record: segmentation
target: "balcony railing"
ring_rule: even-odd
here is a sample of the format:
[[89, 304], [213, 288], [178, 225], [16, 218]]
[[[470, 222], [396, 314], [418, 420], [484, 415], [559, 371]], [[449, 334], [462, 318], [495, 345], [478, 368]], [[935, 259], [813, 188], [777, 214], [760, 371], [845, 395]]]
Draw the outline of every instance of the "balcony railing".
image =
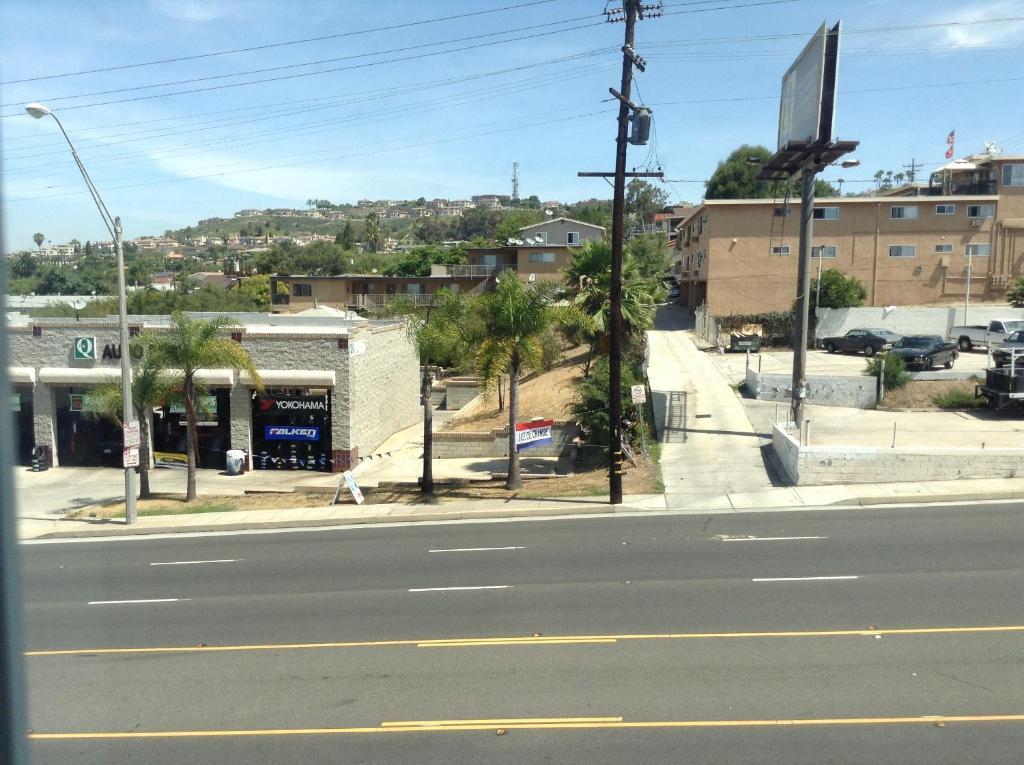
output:
[[434, 294], [406, 294], [396, 293], [392, 294], [382, 293], [380, 294], [357, 294], [353, 296], [353, 304], [357, 310], [379, 308], [385, 306], [394, 301], [409, 303], [417, 307], [426, 307], [432, 305]]
[[487, 265], [477, 265], [449, 264], [444, 267], [447, 276], [453, 277], [482, 278], [482, 279], [490, 277], [497, 270], [497, 266]]

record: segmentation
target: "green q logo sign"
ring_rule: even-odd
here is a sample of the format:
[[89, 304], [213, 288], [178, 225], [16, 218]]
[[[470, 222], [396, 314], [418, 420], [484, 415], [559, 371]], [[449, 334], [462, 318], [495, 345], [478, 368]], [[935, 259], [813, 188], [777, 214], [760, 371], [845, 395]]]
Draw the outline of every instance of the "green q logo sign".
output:
[[96, 348], [95, 339], [91, 337], [78, 337], [74, 339], [73, 354], [75, 360], [96, 360]]

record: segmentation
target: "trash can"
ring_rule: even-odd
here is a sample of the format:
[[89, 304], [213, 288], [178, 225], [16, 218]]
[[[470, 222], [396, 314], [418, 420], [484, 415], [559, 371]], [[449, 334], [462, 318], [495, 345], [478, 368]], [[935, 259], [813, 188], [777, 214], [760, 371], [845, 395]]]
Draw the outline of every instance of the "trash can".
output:
[[761, 344], [761, 337], [758, 335], [746, 335], [732, 334], [730, 337], [730, 351], [748, 351], [759, 352]]
[[246, 453], [242, 450], [233, 449], [226, 452], [226, 473], [230, 476], [236, 476], [245, 473]]

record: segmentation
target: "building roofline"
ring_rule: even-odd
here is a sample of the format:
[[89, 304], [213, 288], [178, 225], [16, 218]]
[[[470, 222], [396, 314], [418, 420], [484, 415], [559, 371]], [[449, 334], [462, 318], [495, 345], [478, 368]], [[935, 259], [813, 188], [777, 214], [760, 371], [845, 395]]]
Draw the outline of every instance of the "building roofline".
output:
[[561, 217], [554, 218], [535, 224], [533, 224], [519, 228], [518, 231], [523, 231], [527, 230], [559, 221], [563, 221], [598, 229], [605, 232], [605, 228], [602, 226], [581, 221], [564, 216], [559, 216]]

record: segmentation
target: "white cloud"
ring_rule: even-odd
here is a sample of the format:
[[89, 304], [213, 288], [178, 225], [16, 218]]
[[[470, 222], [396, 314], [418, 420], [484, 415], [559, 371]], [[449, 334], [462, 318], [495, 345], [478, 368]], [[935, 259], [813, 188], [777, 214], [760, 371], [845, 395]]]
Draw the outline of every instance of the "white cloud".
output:
[[[943, 41], [954, 47], [977, 47], [1015, 41], [1019, 41], [1024, 30], [1024, 21], [980, 23], [946, 27], [943, 31]], [[1000, 0], [1002, 1], [977, 4], [963, 9], [944, 21], [976, 22], [994, 19], [1024, 17], [1024, 3], [1019, 0]]]
[[178, 21], [189, 23], [204, 23], [233, 15], [236, 9], [236, 4], [232, 2], [218, 2], [214, 0], [150, 0], [151, 7], [156, 13]]

